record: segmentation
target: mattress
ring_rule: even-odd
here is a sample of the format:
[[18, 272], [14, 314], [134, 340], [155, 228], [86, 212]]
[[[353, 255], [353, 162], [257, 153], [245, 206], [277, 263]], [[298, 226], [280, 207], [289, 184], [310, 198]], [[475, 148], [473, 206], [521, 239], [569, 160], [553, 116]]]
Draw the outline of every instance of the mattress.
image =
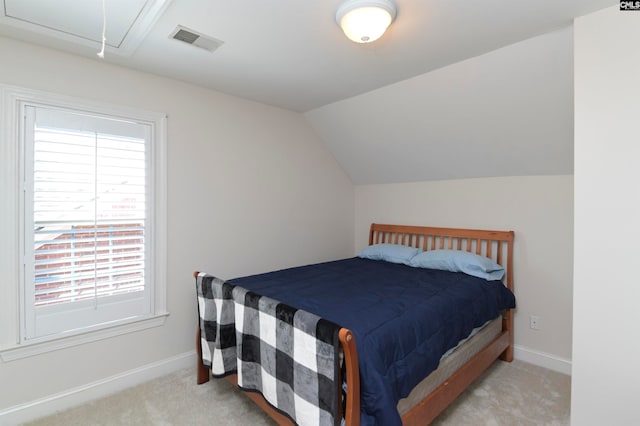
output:
[[400, 399], [397, 405], [398, 412], [402, 417], [434, 390], [439, 386], [457, 370], [462, 366], [500, 334], [502, 330], [502, 317], [499, 316], [478, 330], [469, 338], [464, 340], [451, 351], [442, 358], [437, 369], [430, 374], [417, 385], [406, 398]]

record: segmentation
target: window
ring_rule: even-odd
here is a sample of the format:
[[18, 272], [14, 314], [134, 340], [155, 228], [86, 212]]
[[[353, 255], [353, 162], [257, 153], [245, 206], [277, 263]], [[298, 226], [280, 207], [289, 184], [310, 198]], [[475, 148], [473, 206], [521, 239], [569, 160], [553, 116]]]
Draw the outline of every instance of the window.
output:
[[[8, 242], [18, 249], [16, 275], [18, 285], [15, 292], [20, 303], [16, 310], [19, 328], [18, 345], [24, 345], [155, 318], [165, 315], [166, 274], [164, 270], [166, 253], [165, 119], [163, 115], [95, 104], [22, 89], [4, 88], [5, 121], [13, 131], [6, 132], [4, 143], [13, 147], [1, 161], [11, 171], [5, 174], [6, 182], [15, 181], [13, 201], [17, 203], [17, 218], [7, 207], [1, 226], [17, 225], [18, 233]], [[9, 336], [4, 336], [4, 346], [11, 346]]]

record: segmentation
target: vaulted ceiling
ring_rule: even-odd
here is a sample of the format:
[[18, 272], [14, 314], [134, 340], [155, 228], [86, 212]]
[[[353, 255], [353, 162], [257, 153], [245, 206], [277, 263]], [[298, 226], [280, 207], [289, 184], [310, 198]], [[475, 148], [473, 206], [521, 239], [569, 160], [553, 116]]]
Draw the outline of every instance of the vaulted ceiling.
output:
[[[396, 0], [398, 15], [386, 34], [378, 41], [365, 45], [349, 42], [335, 22], [335, 13], [342, 0], [303, 1], [299, 0], [105, 0], [107, 46], [103, 60], [95, 55], [101, 48], [103, 16], [101, 0], [4, 0], [4, 14], [0, 16], [0, 34], [103, 61], [193, 83], [229, 94], [303, 113], [356, 184], [506, 175], [572, 173], [572, 37], [569, 28], [573, 18], [618, 3], [612, 0], [491, 0], [460, 2], [432, 0]], [[213, 53], [170, 38], [179, 25], [223, 42]]]

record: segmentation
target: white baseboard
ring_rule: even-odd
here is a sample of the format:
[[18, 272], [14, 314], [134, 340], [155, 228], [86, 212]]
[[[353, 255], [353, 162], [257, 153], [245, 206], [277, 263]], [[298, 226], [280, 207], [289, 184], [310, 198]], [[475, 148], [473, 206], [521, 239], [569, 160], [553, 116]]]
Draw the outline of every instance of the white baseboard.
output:
[[17, 425], [29, 421], [100, 398], [173, 372], [184, 368], [195, 367], [196, 361], [196, 354], [194, 350], [182, 354], [115, 375], [101, 380], [22, 404], [0, 411], [0, 425], [5, 426]]
[[535, 350], [518, 345], [514, 345], [514, 357], [519, 360], [543, 367], [554, 371], [569, 375], [571, 375], [572, 368], [572, 364], [571, 360], [559, 357], [555, 355]]

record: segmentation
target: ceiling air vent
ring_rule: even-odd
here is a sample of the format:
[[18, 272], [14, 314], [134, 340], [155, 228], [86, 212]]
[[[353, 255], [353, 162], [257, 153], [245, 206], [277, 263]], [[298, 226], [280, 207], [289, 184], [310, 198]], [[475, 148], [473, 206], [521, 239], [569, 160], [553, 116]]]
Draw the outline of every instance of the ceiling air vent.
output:
[[170, 36], [170, 38], [204, 49], [208, 51], [212, 52], [221, 46], [224, 42], [209, 36], [207, 36], [179, 25], [175, 29]]

